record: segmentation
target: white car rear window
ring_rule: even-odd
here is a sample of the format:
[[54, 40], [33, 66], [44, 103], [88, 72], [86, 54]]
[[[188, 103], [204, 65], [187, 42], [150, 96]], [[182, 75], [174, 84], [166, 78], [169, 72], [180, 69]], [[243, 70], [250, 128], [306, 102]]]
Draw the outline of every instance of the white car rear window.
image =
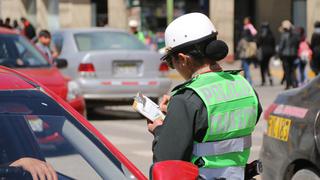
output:
[[144, 50], [148, 48], [133, 35], [123, 32], [87, 32], [85, 33], [78, 33], [74, 35], [75, 40], [79, 51], [85, 51], [104, 50]]

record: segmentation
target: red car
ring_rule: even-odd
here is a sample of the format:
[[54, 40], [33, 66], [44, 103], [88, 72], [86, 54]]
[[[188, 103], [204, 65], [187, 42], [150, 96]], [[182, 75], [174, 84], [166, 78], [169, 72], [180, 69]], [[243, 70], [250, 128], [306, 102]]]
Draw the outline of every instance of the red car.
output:
[[55, 60], [56, 66], [51, 63], [24, 37], [11, 30], [4, 28], [0, 28], [0, 65], [1, 65], [15, 69], [18, 71], [28, 75], [50, 89], [63, 99], [65, 100], [75, 109], [81, 114], [85, 115], [85, 105], [84, 100], [81, 94], [77, 83], [62, 75], [62, 74], [57, 67], [62, 68], [67, 66], [67, 61], [62, 59]]
[[[50, 162], [57, 172], [60, 179], [148, 179], [122, 154], [97, 130], [80, 114], [60, 97], [34, 80], [24, 75], [6, 67], [0, 66], [0, 153], [0, 179], [12, 178], [19, 179], [30, 179], [30, 174], [20, 168], [10, 167], [3, 166], [17, 159], [24, 157], [31, 157]], [[154, 164], [152, 172], [152, 179], [195, 179], [198, 175], [198, 168], [191, 163], [179, 161], [165, 161], [163, 162]], [[37, 140], [41, 135], [39, 131], [44, 132], [49, 131], [58, 133], [64, 142], [64, 147], [58, 147], [40, 144]], [[45, 124], [50, 124], [50, 126], [44, 128]]]

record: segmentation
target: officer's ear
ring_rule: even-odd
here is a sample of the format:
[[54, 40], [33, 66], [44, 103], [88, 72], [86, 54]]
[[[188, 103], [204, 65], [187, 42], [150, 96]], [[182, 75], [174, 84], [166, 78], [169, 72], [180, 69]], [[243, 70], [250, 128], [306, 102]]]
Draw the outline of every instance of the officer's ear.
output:
[[189, 64], [190, 60], [191, 62], [191, 57], [190, 56], [183, 53], [178, 53], [178, 59], [179, 63], [183, 64], [181, 65]]

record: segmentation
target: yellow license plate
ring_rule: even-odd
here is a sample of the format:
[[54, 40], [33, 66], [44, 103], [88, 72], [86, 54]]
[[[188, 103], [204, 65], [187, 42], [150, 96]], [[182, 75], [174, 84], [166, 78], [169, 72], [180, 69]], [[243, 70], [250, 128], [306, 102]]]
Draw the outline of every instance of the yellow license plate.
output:
[[284, 118], [276, 116], [270, 115], [268, 121], [268, 126], [267, 135], [274, 138], [284, 141], [288, 141], [288, 138], [291, 124], [291, 120], [289, 119]]

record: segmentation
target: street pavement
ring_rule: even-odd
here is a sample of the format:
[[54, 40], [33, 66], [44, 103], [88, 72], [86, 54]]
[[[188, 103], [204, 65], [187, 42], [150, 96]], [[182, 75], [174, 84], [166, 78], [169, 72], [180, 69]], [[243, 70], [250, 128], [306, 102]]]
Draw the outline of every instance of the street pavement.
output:
[[[131, 114], [136, 117], [129, 119], [125, 119], [120, 117], [111, 119], [108, 117], [99, 117], [98, 120], [91, 119], [91, 123], [99, 130], [130, 160], [148, 177], [149, 172], [149, 168], [152, 163], [152, 156], [151, 145], [153, 137], [147, 130], [145, 119], [137, 118], [137, 115], [132, 110], [130, 106], [125, 107], [113, 107], [113, 110], [122, 112], [126, 112], [126, 118]], [[274, 76], [274, 86], [259, 86], [260, 82], [260, 75], [259, 68], [255, 68], [252, 64], [251, 69], [253, 81], [253, 86], [257, 92], [264, 110], [271, 104], [276, 97], [284, 88], [284, 86], [279, 84], [282, 77], [281, 65], [276, 61], [272, 61], [271, 64], [272, 73]], [[263, 114], [262, 114], [253, 134], [253, 144], [250, 157], [250, 161], [254, 160], [259, 158], [259, 153], [262, 143], [262, 137], [263, 133], [266, 129], [266, 122], [263, 118]], [[225, 70], [236, 69], [240, 68], [240, 61], [236, 61], [232, 63], [222, 62], [221, 65]], [[173, 80], [173, 86], [174, 86], [184, 81], [174, 70], [167, 75]], [[112, 115], [112, 110], [108, 112]]]

